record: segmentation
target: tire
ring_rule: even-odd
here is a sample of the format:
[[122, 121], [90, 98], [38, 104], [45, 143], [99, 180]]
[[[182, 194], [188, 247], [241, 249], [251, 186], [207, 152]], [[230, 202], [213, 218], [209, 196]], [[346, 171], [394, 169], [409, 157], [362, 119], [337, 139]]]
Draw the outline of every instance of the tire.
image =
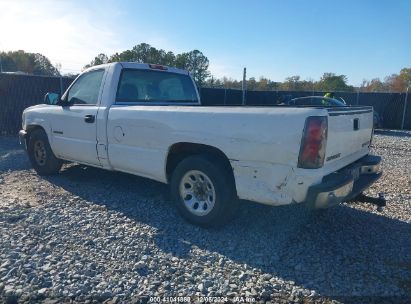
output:
[[238, 204], [235, 192], [234, 180], [228, 169], [225, 168], [219, 161], [203, 155], [194, 155], [186, 158], [180, 162], [172, 173], [170, 187], [172, 199], [176, 204], [178, 210], [184, 219], [193, 224], [204, 227], [219, 226], [230, 220]]
[[56, 157], [51, 149], [48, 139], [47, 135], [43, 129], [36, 129], [31, 132], [28, 141], [27, 146], [27, 150], [30, 161], [33, 167], [38, 174], [44, 176], [56, 174], [60, 171], [62, 165], [62, 161]]

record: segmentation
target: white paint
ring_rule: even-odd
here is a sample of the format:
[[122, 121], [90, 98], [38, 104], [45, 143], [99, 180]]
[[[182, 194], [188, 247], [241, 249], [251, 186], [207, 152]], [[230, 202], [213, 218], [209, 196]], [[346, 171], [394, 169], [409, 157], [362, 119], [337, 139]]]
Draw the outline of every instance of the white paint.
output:
[[[237, 193], [240, 198], [272, 205], [280, 205], [304, 201], [309, 187], [321, 182], [322, 177], [351, 163], [368, 153], [368, 148], [360, 145], [370, 138], [372, 125], [372, 113], [359, 114], [363, 129], [356, 131], [351, 130], [353, 116], [347, 115], [329, 117], [329, 125], [326, 157], [341, 152], [341, 157], [327, 163], [320, 169], [310, 170], [297, 168], [298, 157], [305, 120], [309, 116], [328, 116], [327, 110], [318, 108], [256, 107], [222, 107], [143, 105], [122, 105], [114, 103], [122, 65], [117, 63], [99, 66], [106, 71], [97, 106], [76, 106], [65, 108], [58, 106], [36, 106], [25, 110], [23, 117], [25, 126], [35, 124], [43, 126], [48, 134], [53, 151], [61, 158], [102, 167], [109, 170], [116, 170], [146, 177], [162, 182], [167, 183], [165, 168], [169, 150], [175, 143], [196, 143], [212, 146], [222, 151], [230, 161], [234, 174]], [[86, 124], [81, 118], [86, 114], [96, 114], [95, 124]], [[148, 69], [148, 65], [127, 63], [126, 68]], [[65, 135], [54, 135], [51, 131], [58, 129]], [[168, 70], [179, 73], [187, 73], [177, 69]]]

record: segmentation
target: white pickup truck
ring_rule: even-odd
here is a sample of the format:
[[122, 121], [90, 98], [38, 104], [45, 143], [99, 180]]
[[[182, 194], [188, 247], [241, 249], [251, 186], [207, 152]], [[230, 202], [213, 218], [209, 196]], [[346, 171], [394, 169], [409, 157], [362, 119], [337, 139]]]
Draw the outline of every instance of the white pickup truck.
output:
[[379, 166], [381, 157], [368, 155], [373, 133], [373, 107], [316, 107], [304, 106], [242, 107], [202, 106], [195, 84], [187, 71], [159, 65], [130, 63], [113, 63], [89, 68], [74, 81], [61, 98], [57, 94], [47, 93], [45, 103], [27, 108], [22, 115], [22, 128], [19, 139], [25, 144], [32, 165], [41, 176], [58, 173], [64, 160], [111, 170], [126, 172], [169, 184], [173, 198], [183, 217], [198, 225], [213, 225], [225, 222], [234, 209], [238, 198], [276, 206], [303, 202], [315, 208], [324, 208], [354, 198], [381, 176]]

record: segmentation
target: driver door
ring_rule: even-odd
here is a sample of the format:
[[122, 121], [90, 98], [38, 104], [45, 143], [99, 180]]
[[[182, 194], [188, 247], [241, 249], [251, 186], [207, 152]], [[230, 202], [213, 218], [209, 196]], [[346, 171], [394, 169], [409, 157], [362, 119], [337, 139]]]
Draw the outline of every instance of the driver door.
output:
[[97, 144], [97, 121], [96, 121], [105, 70], [103, 69], [93, 70], [81, 75], [64, 95], [62, 100], [64, 105], [55, 110], [51, 123], [53, 147], [56, 156], [64, 159], [76, 161], [80, 163], [95, 165], [100, 165], [98, 158], [96, 146]]

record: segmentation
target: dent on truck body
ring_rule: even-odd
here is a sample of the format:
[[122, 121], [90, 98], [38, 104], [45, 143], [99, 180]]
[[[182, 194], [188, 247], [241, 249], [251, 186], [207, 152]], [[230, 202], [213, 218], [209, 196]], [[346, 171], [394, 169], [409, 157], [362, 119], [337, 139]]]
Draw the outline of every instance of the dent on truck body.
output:
[[295, 184], [295, 175], [292, 167], [285, 165], [267, 163], [251, 161], [241, 161], [232, 159], [230, 162], [233, 169], [236, 185], [238, 197], [241, 199], [257, 201], [270, 205], [281, 205], [293, 203], [292, 190], [293, 184]]

